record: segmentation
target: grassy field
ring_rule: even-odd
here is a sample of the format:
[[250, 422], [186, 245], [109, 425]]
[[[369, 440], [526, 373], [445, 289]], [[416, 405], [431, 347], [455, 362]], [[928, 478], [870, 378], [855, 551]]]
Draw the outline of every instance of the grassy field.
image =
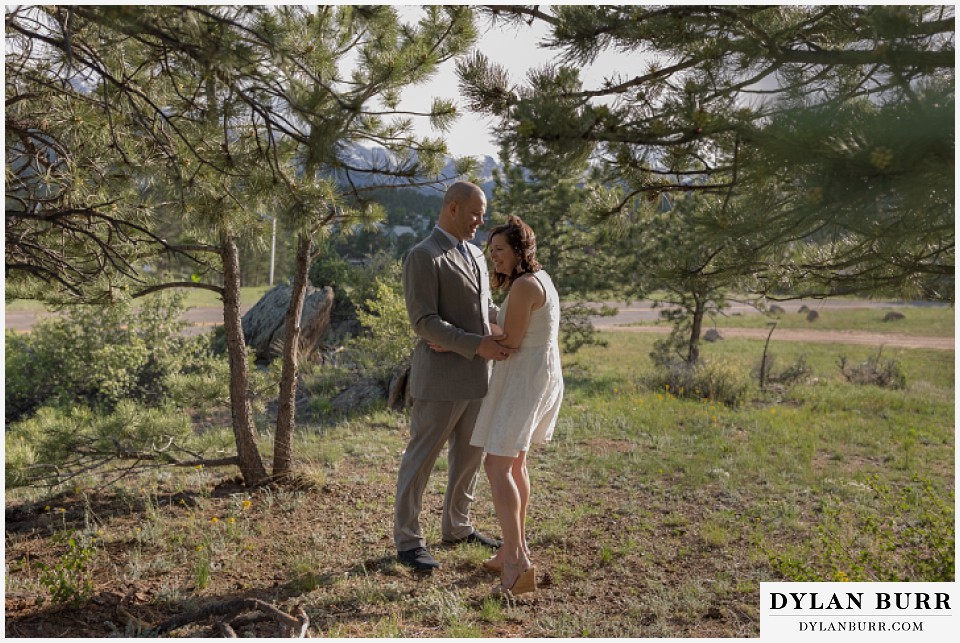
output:
[[[184, 304], [187, 308], [202, 307], [221, 307], [222, 302], [217, 294], [209, 290], [194, 288], [182, 288], [177, 290], [185, 294]], [[35, 300], [14, 300], [5, 303], [5, 310], [13, 312], [43, 312], [48, 309], [43, 303]], [[241, 288], [241, 305], [248, 306], [255, 304], [270, 287], [266, 286], [250, 286]]]
[[[769, 323], [776, 321], [778, 329], [833, 330], [878, 333], [895, 333], [931, 337], [953, 337], [955, 332], [955, 310], [951, 307], [932, 307], [869, 308], [846, 310], [829, 309], [818, 311], [819, 317], [815, 322], [808, 322], [805, 315], [795, 312], [795, 306], [779, 316], [753, 314], [745, 315], [716, 316], [705, 321], [705, 327], [758, 328], [767, 328]], [[904, 319], [883, 322], [885, 314], [894, 311], [904, 314]], [[657, 321], [645, 325], [669, 326], [669, 322]]]
[[[861, 362], [876, 350], [863, 346], [771, 344], [779, 364], [788, 364], [804, 353], [816, 379], [788, 390], [753, 394], [740, 408], [678, 398], [669, 390], [650, 390], [643, 385], [653, 336], [607, 333], [608, 346], [565, 356], [566, 398], [554, 442], [530, 453], [533, 497], [527, 526], [541, 590], [534, 597], [509, 603], [488, 597], [496, 579], [480, 570], [487, 553], [477, 546], [439, 546], [439, 514], [447, 466], [442, 456], [430, 481], [422, 518], [431, 548], [444, 567], [430, 577], [417, 576], [393, 561], [392, 504], [396, 470], [408, 430], [407, 417], [383, 411], [329, 425], [304, 425], [295, 449], [306, 484], [296, 489], [243, 490], [226, 470], [159, 470], [98, 489], [93, 478], [53, 496], [19, 489], [6, 494], [6, 635], [42, 637], [135, 634], [140, 627], [211, 603], [241, 597], [258, 597], [292, 613], [299, 605], [310, 617], [312, 635], [331, 637], [754, 637], [759, 634], [758, 589], [764, 580], [934, 580], [953, 575], [954, 352], [885, 349], [884, 355], [901, 361], [908, 387], [899, 391], [847, 384], [839, 375], [838, 356]], [[762, 341], [730, 340], [706, 348], [707, 358], [731, 362], [746, 374], [761, 359]], [[486, 481], [481, 477], [474, 506], [475, 522], [482, 531], [498, 533]], [[51, 588], [77, 588], [75, 605], [53, 603]], [[178, 635], [215, 636], [208, 625], [178, 630]], [[269, 450], [268, 423], [263, 419], [263, 449]]]

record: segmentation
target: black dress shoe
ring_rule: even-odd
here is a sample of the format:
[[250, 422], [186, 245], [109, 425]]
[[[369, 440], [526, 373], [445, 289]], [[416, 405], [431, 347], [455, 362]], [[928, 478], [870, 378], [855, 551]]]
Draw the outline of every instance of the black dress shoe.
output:
[[419, 571], [432, 571], [440, 567], [438, 561], [432, 557], [425, 547], [417, 547], [410, 550], [398, 551], [398, 560], [405, 565]]
[[449, 545], [455, 545], [463, 543], [477, 543], [490, 548], [497, 549], [502, 545], [502, 542], [474, 530], [471, 534], [463, 538], [454, 540], [450, 539], [444, 539], [442, 543]]

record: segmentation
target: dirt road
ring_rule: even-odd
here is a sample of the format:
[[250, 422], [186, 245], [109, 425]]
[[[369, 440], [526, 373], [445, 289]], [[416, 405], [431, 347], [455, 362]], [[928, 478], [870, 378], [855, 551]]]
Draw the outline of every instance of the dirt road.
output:
[[[896, 334], [796, 329], [777, 329], [773, 338], [779, 341], [858, 344], [876, 346], [890, 346], [944, 350], [954, 350], [954, 337], [925, 337]], [[634, 326], [628, 325], [658, 319], [660, 308], [652, 308], [651, 302], [635, 302], [631, 303], [618, 303], [618, 314], [611, 317], [593, 317], [596, 328], [608, 331], [647, 333], [668, 333], [669, 327]], [[827, 310], [867, 308], [895, 308], [926, 307], [942, 305], [923, 302], [823, 300], [806, 302], [796, 301], [779, 304], [792, 313], [805, 303], [810, 309]], [[212, 308], [190, 308], [184, 318], [191, 323], [188, 334], [199, 334], [222, 324], [222, 309]], [[38, 319], [55, 313], [6, 312], [5, 323], [7, 329], [22, 332], [29, 330]], [[761, 328], [720, 328], [722, 337], [766, 338], [768, 330]], [[735, 304], [728, 309], [729, 314], [758, 314], [754, 308], [740, 304]]]

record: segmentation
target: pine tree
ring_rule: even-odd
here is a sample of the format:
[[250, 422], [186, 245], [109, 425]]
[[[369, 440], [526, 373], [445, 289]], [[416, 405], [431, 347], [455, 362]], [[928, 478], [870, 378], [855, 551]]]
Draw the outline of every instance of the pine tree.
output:
[[564, 350], [572, 353], [584, 345], [602, 344], [588, 318], [601, 311], [584, 305], [593, 298], [621, 299], [641, 296], [640, 283], [625, 277], [631, 250], [625, 237], [610, 233], [608, 224], [592, 216], [589, 195], [594, 185], [588, 176], [586, 163], [573, 169], [553, 164], [545, 158], [532, 169], [516, 165], [505, 148], [500, 155], [502, 171], [494, 171], [495, 186], [491, 207], [492, 224], [496, 225], [511, 215], [518, 216], [531, 226], [537, 236], [537, 256], [540, 263], [551, 275], [564, 303], [561, 319], [561, 340]]
[[[510, 87], [505, 73], [479, 54], [460, 68], [461, 81], [472, 107], [500, 118], [500, 138], [523, 163], [548, 156], [574, 167], [589, 157], [622, 197], [608, 203], [611, 216], [633, 207], [639, 196], [669, 193], [714, 194], [727, 204], [738, 201], [737, 214], [718, 212], [714, 234], [752, 239], [751, 255], [763, 252], [771, 262], [764, 284], [793, 294], [890, 293], [952, 300], [954, 265], [953, 145], [954, 13], [953, 6], [621, 6], [491, 7], [488, 11], [501, 23], [545, 22], [552, 32], [545, 45], [560, 52], [559, 64], [532, 71], [526, 85]], [[577, 68], [607, 49], [636, 52], [640, 72], [626, 70], [595, 88], [582, 88]]]
[[[398, 184], [420, 182], [440, 172], [444, 141], [413, 137], [411, 119], [397, 111], [400, 87], [426, 79], [440, 61], [460, 53], [475, 37], [469, 8], [428, 7], [418, 26], [403, 25], [392, 7], [164, 7], [51, 6], [13, 9], [7, 11], [8, 54], [7, 61], [7, 269], [16, 294], [104, 301], [132, 292], [139, 296], [174, 286], [203, 287], [222, 295], [230, 366], [234, 428], [243, 477], [251, 486], [268, 478], [256, 445], [246, 381], [247, 362], [239, 316], [240, 246], [263, 235], [262, 212], [272, 212], [298, 237], [297, 288], [304, 289], [312, 236], [326, 228], [370, 219], [377, 211], [359, 206], [364, 189], [354, 179], [364, 173]], [[141, 263], [158, 252], [178, 253], [196, 266], [191, 280], [144, 285]], [[348, 141], [381, 142], [392, 152], [374, 167], [352, 167], [343, 154]], [[181, 218], [182, 239], [170, 243], [154, 232], [157, 219]], [[451, 101], [437, 100], [427, 115], [442, 130], [456, 114]], [[289, 468], [288, 446], [281, 444], [281, 474]], [[281, 442], [292, 433], [292, 415], [278, 433]]]

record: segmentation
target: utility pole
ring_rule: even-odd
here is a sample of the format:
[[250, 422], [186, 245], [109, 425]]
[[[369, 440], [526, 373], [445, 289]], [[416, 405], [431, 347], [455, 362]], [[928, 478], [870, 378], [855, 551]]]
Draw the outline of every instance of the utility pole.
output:
[[269, 284], [272, 288], [274, 281], [275, 254], [276, 240], [276, 234], [277, 222], [276, 217], [270, 217], [272, 222], [272, 233], [270, 259], [269, 280]]

